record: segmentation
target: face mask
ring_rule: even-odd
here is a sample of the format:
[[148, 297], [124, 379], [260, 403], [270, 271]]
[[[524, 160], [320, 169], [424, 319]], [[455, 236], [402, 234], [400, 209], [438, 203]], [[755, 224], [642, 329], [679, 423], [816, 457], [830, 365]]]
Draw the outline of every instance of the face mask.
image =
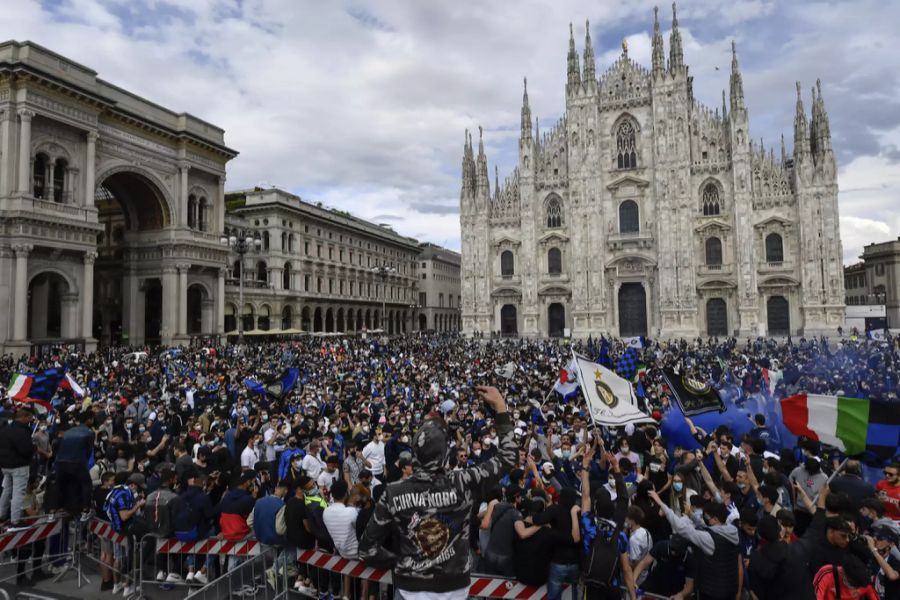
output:
[[133, 426], [133, 422], [126, 422], [125, 425], [126, 428], [130, 430]]
[[142, 426], [139, 427], [139, 432], [142, 433], [146, 431], [146, 427]]
[[767, 468], [763, 468], [762, 471], [764, 475], [769, 473], [770, 470]]
[[608, 481], [609, 487], [613, 488], [613, 490], [616, 486], [616, 482], [614, 478], [609, 478]]
[[561, 453], [563, 458], [569, 458], [571, 454], [571, 451], [569, 450], [563, 450]]
[[368, 427], [370, 426], [363, 426], [362, 431], [366, 433], [368, 433], [370, 428]]
[[317, 486], [313, 486], [310, 490], [307, 491], [307, 495], [314, 496], [318, 496], [319, 494], [319, 490]]
[[674, 482], [673, 485], [673, 489], [677, 492], [681, 492], [683, 489], [683, 483], [681, 482]]
[[482, 451], [480, 450], [482, 449], [475, 449], [473, 452], [474, 456], [479, 457], [480, 457]]
[[267, 422], [268, 420], [268, 415], [263, 415], [262, 414], [261, 419], [263, 422]]
[[302, 461], [298, 460], [294, 461], [292, 461], [292, 465], [295, 469], [299, 469], [301, 467]]
[[409, 442], [409, 437], [405, 435], [400, 438], [401, 443], [406, 444], [410, 443]]
[[698, 509], [693, 511], [694, 519], [702, 522], [702, 519], [703, 513], [702, 509]]
[[629, 451], [629, 447], [627, 446], [623, 446], [619, 448], [622, 453], [628, 453]]

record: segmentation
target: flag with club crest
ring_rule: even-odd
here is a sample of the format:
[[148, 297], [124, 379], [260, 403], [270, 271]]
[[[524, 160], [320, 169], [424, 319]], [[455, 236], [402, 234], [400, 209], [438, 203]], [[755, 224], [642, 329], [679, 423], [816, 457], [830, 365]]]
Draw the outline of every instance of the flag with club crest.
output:
[[609, 369], [592, 361], [586, 357], [575, 355], [576, 374], [581, 383], [580, 388], [586, 400], [592, 419], [596, 424], [608, 426], [621, 426], [630, 423], [655, 423], [653, 419], [639, 408], [632, 384]]

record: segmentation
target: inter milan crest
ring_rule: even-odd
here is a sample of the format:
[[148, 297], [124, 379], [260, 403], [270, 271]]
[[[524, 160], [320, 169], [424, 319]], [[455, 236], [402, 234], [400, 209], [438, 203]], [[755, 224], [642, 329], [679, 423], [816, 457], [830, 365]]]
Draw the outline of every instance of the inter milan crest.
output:
[[598, 368], [595, 372], [595, 387], [598, 396], [605, 405], [611, 409], [616, 407], [618, 403], [618, 399], [617, 397], [607, 383], [602, 380], [602, 373]]
[[682, 376], [682, 383], [685, 388], [686, 389], [693, 394], [698, 395], [706, 395], [711, 389], [708, 383], [688, 375]]

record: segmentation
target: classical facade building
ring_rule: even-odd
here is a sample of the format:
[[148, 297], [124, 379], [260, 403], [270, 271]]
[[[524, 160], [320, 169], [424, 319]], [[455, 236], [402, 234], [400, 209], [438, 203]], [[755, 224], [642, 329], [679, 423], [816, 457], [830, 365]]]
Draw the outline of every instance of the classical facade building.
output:
[[422, 243], [418, 257], [418, 326], [419, 330], [434, 330], [439, 332], [458, 331], [461, 325], [460, 316], [461, 297], [460, 278], [460, 254], [431, 243]]
[[502, 184], [496, 181], [492, 192], [481, 138], [476, 151], [468, 133], [463, 153], [461, 199], [463, 330], [537, 336], [562, 334], [567, 328], [577, 337], [592, 334], [684, 336], [738, 334], [742, 335], [833, 332], [844, 320], [844, 293], [838, 218], [836, 169], [828, 118], [820, 85], [813, 86], [811, 119], [805, 110], [798, 82], [792, 152], [767, 150], [761, 141], [753, 143], [737, 56], [733, 49], [729, 95], [723, 94], [721, 110], [705, 107], [694, 97], [674, 8], [667, 58], [657, 16], [652, 38], [652, 64], [648, 69], [632, 60], [624, 43], [622, 53], [604, 74], [597, 76], [589, 26], [582, 58], [576, 51], [574, 34], [570, 33], [565, 115], [542, 134], [532, 117], [526, 88], [522, 105], [518, 165]]
[[[353, 332], [378, 329], [391, 333], [411, 332], [415, 327], [417, 241], [397, 234], [388, 226], [371, 223], [344, 212], [303, 201], [297, 196], [281, 190], [257, 188], [227, 193], [228, 215], [225, 222], [225, 233], [230, 236], [249, 235], [259, 240], [259, 251], [253, 250], [241, 257], [232, 254], [225, 284], [225, 326], [228, 333], [237, 331], [237, 315], [243, 316], [243, 331], [297, 329], [308, 332]], [[239, 277], [244, 276], [243, 305], [239, 301]]]
[[0, 295], [8, 301], [0, 326], [0, 351], [23, 352], [35, 345], [68, 340], [93, 348], [99, 342], [174, 343], [187, 340], [190, 333], [219, 333], [223, 332], [226, 252], [218, 241], [224, 225], [225, 164], [237, 153], [224, 145], [224, 130], [188, 114], [171, 111], [97, 78], [97, 73], [31, 42], [0, 42]]
[[893, 240], [869, 244], [864, 247], [860, 262], [845, 268], [846, 297], [849, 312], [849, 306], [882, 306], [882, 316], [886, 318], [887, 327], [894, 329], [900, 328], [900, 238]]

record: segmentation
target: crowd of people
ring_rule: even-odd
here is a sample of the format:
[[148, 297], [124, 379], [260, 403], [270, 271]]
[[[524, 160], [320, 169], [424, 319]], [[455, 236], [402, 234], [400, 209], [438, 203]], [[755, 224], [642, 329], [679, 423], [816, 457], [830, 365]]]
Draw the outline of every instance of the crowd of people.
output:
[[[102, 519], [133, 541], [148, 533], [187, 541], [217, 537], [231, 541], [250, 539], [279, 548], [279, 558], [268, 572], [271, 583], [286, 570], [299, 593], [323, 597], [371, 597], [378, 590], [295, 562], [296, 550], [317, 548], [393, 570], [394, 593], [405, 600], [466, 599], [471, 572], [512, 577], [526, 584], [547, 585], [548, 599], [558, 600], [565, 586], [574, 586], [577, 598], [635, 598], [645, 593], [678, 599], [729, 600], [797, 595], [803, 598], [900, 598], [900, 464], [888, 463], [879, 479], [866, 481], [862, 466], [808, 439], [784, 449], [752, 431], [739, 437], [725, 425], [708, 432], [688, 421], [694, 442], [670, 448], [657, 423], [613, 428], [592, 423], [581, 395], [565, 398], [551, 391], [574, 351], [595, 358], [601, 340], [490, 340], [420, 334], [387, 338], [306, 338], [289, 342], [183, 349], [106, 348], [96, 352], [0, 358], [0, 382], [20, 373], [65, 370], [84, 391], [60, 387], [48, 412], [13, 403], [3, 390], [4, 423], [0, 428], [0, 463], [3, 473], [0, 519], [8, 531], [29, 527], [35, 518]], [[718, 387], [736, 388], [747, 408], [769, 402], [767, 372], [776, 369], [784, 375], [774, 387], [775, 398], [802, 391], [891, 400], [897, 399], [900, 339], [880, 340], [685, 340], [649, 343], [639, 350], [643, 409], [660, 419], [673, 403], [662, 370], [688, 371]], [[213, 556], [198, 555], [153, 566], [159, 584], [204, 584], [230, 567]], [[135, 587], [129, 571], [141, 548], [103, 542], [101, 591], [130, 595]], [[66, 567], [51, 538], [47, 565], [42, 544], [29, 545], [16, 555], [20, 586]], [[603, 352], [613, 363], [627, 348], [625, 341], [603, 339]]]

